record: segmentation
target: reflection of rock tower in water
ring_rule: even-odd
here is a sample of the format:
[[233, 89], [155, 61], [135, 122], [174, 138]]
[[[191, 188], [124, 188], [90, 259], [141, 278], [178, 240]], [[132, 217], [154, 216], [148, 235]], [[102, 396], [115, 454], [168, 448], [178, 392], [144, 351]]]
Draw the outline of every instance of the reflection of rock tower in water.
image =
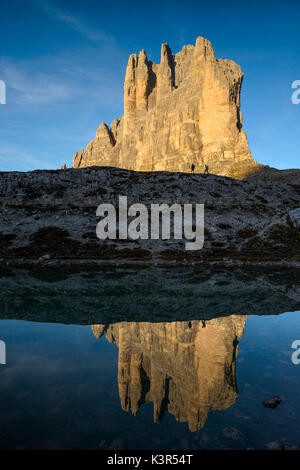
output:
[[101, 337], [105, 330], [108, 341], [115, 343], [119, 349], [118, 382], [121, 405], [124, 410], [131, 410], [136, 416], [141, 405], [148, 402], [154, 402], [154, 422], [161, 421], [166, 410], [181, 422], [188, 422], [191, 432], [201, 429], [204, 425], [209, 411], [214, 410], [226, 409], [234, 403], [238, 393], [236, 379], [236, 361], [239, 338], [242, 337], [246, 316], [233, 316], [206, 321], [205, 328], [202, 321], [159, 323], [123, 322], [107, 326], [103, 325], [93, 325], [92, 329], [96, 337]]

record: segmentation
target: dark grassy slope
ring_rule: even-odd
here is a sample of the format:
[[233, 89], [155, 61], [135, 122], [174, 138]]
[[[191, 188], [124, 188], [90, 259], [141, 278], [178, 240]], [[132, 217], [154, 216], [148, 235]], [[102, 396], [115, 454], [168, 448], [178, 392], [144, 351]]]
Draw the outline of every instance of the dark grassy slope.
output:
[[[300, 262], [300, 230], [291, 223], [288, 212], [300, 206], [300, 187], [293, 178], [290, 185], [286, 174], [282, 181], [277, 174], [273, 179], [254, 177], [245, 182], [222, 176], [161, 172], [137, 172], [109, 167], [92, 167], [79, 169], [39, 171], [24, 173], [14, 172], [0, 173], [0, 199], [1, 207], [0, 222], [0, 259], [5, 260], [37, 260], [46, 255], [53, 260], [145, 260], [181, 261], [186, 260], [206, 262], [229, 259], [233, 260], [263, 262], [271, 261], [282, 262]], [[100, 241], [96, 236], [96, 208], [101, 203], [108, 202], [118, 206], [119, 195], [127, 195], [129, 204], [140, 202], [150, 208], [151, 203], [205, 204], [205, 241], [203, 250], [187, 252], [183, 240], [116, 240]]]

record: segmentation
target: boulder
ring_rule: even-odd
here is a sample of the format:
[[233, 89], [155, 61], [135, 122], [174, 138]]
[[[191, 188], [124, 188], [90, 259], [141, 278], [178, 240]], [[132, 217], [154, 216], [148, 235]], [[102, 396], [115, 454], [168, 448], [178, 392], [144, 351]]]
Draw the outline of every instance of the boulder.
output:
[[289, 211], [289, 217], [294, 227], [296, 228], [300, 227], [300, 208], [296, 208], [296, 209]]

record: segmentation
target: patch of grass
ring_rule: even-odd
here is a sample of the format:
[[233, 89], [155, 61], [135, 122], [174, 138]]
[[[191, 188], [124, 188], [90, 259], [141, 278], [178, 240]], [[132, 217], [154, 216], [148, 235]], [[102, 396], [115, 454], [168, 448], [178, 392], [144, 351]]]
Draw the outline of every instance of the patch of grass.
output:
[[7, 204], [7, 207], [16, 211], [18, 210], [21, 211], [25, 211], [27, 215], [31, 215], [33, 212], [46, 213], [57, 213], [61, 208], [61, 207], [53, 205], [45, 204], [46, 205], [38, 204], [24, 204], [23, 202], [19, 204]]
[[237, 232], [237, 236], [240, 238], [247, 239], [253, 237], [257, 234], [257, 231], [254, 230], [250, 228], [245, 228], [243, 229], [242, 229]]
[[268, 205], [263, 205], [259, 203], [255, 204], [254, 204], [248, 207], [248, 211], [249, 210], [257, 216], [267, 212], [269, 213], [273, 213], [275, 211]]
[[180, 251], [168, 249], [166, 250], [164, 250], [159, 253], [159, 257], [166, 260], [183, 260], [187, 258], [190, 253], [191, 256], [192, 252], [188, 253], [184, 251]]
[[213, 241], [212, 243], [211, 241], [211, 246], [218, 248], [224, 247], [225, 243], [224, 245], [224, 242]]
[[259, 200], [260, 202], [264, 204], [268, 204], [268, 201], [263, 197], [259, 195], [255, 195], [255, 198]]
[[2, 248], [10, 246], [15, 238], [16, 238], [16, 235], [14, 234], [5, 234], [1, 232], [0, 233], [0, 244]]
[[30, 239], [36, 243], [47, 244], [54, 242], [52, 241], [60, 240], [60, 241], [64, 240], [70, 236], [68, 235], [70, 235], [68, 231], [59, 227], [53, 226], [49, 226], [47, 227], [43, 227], [41, 228], [30, 236]]
[[218, 227], [225, 230], [230, 229], [233, 227], [229, 224], [225, 223], [220, 223], [216, 225], [218, 226]]
[[24, 199], [37, 199], [41, 197], [42, 195], [42, 191], [37, 188], [29, 186], [28, 186], [24, 188], [23, 187]]
[[104, 188], [101, 187], [97, 188], [97, 189], [86, 192], [85, 196], [89, 196], [92, 197], [90, 196], [106, 195], [108, 191]]
[[119, 256], [123, 258], [140, 259], [151, 259], [152, 257], [151, 251], [137, 247], [132, 249], [127, 248], [120, 250], [115, 250], [117, 251]]
[[261, 238], [257, 236], [256, 236], [252, 238], [251, 238], [245, 243], [244, 248], [248, 250], [262, 248], [266, 247], [266, 245], [265, 241]]
[[111, 185], [111, 189], [112, 187], [114, 191], [118, 193], [119, 192], [124, 190], [125, 187], [127, 191], [128, 189], [128, 184], [127, 184], [123, 181], [119, 181], [121, 182], [117, 182]]
[[[2, 254], [7, 258], [14, 259], [18, 258], [31, 259], [37, 259], [46, 254], [50, 254], [52, 259], [67, 259], [71, 260], [80, 259], [123, 259], [125, 258], [138, 260], [143, 259], [151, 259], [151, 252], [147, 250], [138, 247], [132, 248], [118, 249], [119, 247], [114, 244], [108, 243], [98, 240], [89, 240], [85, 243], [72, 239], [68, 231], [59, 227], [49, 226], [40, 229], [29, 237], [30, 243], [22, 247], [18, 247], [14, 249], [7, 250]], [[86, 232], [86, 238], [88, 239], [92, 232]]]
[[96, 236], [96, 233], [94, 232], [85, 232], [82, 236], [83, 239], [86, 239], [95, 240]]
[[273, 243], [278, 244], [286, 248], [291, 249], [295, 252], [300, 252], [300, 228], [294, 228], [290, 222], [286, 225], [282, 225], [278, 224], [273, 226], [268, 233], [267, 236], [268, 241]]
[[49, 204], [47, 205], [41, 205], [38, 210], [42, 213], [57, 213], [60, 209], [60, 207], [53, 205], [49, 205]]
[[81, 245], [80, 242], [70, 239], [68, 231], [54, 226], [47, 226], [49, 227], [44, 227], [35, 232], [30, 235], [29, 240], [30, 242], [26, 246], [18, 247], [8, 253], [8, 257], [32, 259], [36, 259], [46, 254], [50, 254], [52, 258], [63, 259], [71, 259], [76, 258], [76, 254]]
[[150, 251], [138, 247], [131, 249], [129, 248], [119, 249], [114, 245], [98, 240], [96, 241], [89, 241], [81, 246], [77, 254], [78, 257], [82, 259], [122, 259], [126, 258], [131, 259], [150, 259], [152, 255]]
[[55, 189], [54, 197], [57, 199], [62, 199], [64, 196], [66, 191], [66, 187], [62, 186], [57, 186]]
[[204, 230], [204, 235], [205, 239], [209, 241], [214, 239], [213, 238], [211, 231], [205, 227]]

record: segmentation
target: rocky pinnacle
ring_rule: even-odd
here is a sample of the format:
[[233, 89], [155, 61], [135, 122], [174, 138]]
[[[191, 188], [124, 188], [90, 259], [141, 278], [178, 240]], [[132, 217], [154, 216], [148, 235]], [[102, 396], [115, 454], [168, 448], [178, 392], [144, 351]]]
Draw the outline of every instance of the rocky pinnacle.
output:
[[187, 45], [177, 54], [173, 54], [168, 44], [162, 44], [160, 64], [155, 64], [149, 60], [144, 49], [138, 55], [131, 54], [128, 61], [124, 85], [124, 114], [121, 119], [114, 120], [110, 127], [103, 123], [99, 127], [95, 139], [88, 144], [85, 150], [78, 151], [74, 156], [73, 167], [102, 166], [106, 165], [141, 171], [189, 171], [192, 163], [196, 165], [196, 172], [203, 172], [204, 166], [208, 165], [212, 173], [240, 178], [247, 176], [261, 167], [251, 156], [245, 132], [242, 128], [242, 120], [240, 99], [243, 74], [239, 66], [231, 60], [216, 59], [211, 43], [206, 39], [198, 36], [195, 46]]

